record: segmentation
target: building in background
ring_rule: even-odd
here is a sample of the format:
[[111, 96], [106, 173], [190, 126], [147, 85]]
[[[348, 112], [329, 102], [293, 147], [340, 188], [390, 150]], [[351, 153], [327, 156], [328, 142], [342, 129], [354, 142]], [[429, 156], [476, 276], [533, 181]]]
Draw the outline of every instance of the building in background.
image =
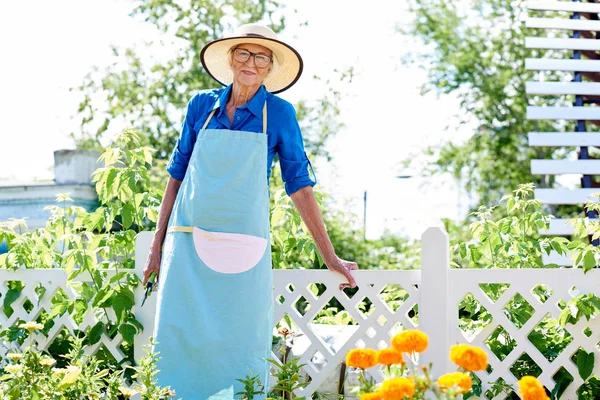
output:
[[[82, 207], [88, 210], [93, 210], [99, 206], [96, 193], [91, 175], [98, 168], [102, 166], [98, 161], [100, 153], [86, 150], [56, 150], [54, 154], [54, 179], [47, 181], [24, 182], [12, 181], [0, 181], [0, 223], [13, 218], [26, 218], [27, 228], [32, 229], [45, 226], [46, 222], [50, 215], [50, 211], [44, 210], [45, 206], [56, 204], [56, 196], [61, 193], [68, 193], [74, 202], [70, 204]], [[0, 255], [8, 250], [6, 243], [0, 243]]]

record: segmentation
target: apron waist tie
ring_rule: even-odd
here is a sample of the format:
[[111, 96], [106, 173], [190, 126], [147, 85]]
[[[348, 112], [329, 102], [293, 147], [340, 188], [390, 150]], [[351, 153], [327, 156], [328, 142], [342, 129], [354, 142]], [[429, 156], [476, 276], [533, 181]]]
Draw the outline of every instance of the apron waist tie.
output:
[[192, 233], [193, 231], [193, 227], [191, 226], [172, 226], [168, 228], [167, 232], [181, 232]]

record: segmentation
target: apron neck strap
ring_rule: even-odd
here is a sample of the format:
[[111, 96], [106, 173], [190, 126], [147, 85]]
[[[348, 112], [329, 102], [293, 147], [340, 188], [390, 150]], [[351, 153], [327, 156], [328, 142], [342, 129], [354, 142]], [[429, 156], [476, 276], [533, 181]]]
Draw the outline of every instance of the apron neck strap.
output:
[[267, 130], [267, 111], [266, 100], [263, 109], [263, 132], [266, 136]]
[[206, 129], [207, 126], [214, 114], [216, 110], [216, 108], [212, 110], [212, 111], [209, 115], [202, 128], [202, 130]]
[[[266, 134], [267, 132], [267, 109], [266, 100], [265, 102], [262, 113], [263, 117], [263, 133]], [[215, 113], [217, 109], [215, 107], [209, 115], [202, 128], [202, 130], [206, 129], [207, 126], [210, 121]]]

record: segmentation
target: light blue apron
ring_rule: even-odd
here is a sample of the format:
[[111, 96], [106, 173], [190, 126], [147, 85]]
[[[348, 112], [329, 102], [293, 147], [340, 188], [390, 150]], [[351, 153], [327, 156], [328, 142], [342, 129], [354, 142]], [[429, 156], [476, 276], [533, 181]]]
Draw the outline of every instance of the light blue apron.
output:
[[209, 116], [197, 138], [186, 173], [177, 195], [169, 222], [163, 250], [157, 298], [157, 312], [153, 335], [157, 343], [154, 350], [160, 353], [158, 381], [161, 386], [169, 386], [176, 391], [176, 397], [186, 400], [231, 399], [241, 397], [233, 395], [242, 390], [242, 384], [236, 380], [250, 374], [257, 374], [263, 384], [268, 387], [269, 368], [266, 360], [271, 354], [273, 315], [274, 307], [272, 294], [273, 282], [271, 261], [268, 190], [265, 166], [267, 158], [266, 103], [263, 109], [263, 134], [244, 131], [206, 129], [214, 111]]

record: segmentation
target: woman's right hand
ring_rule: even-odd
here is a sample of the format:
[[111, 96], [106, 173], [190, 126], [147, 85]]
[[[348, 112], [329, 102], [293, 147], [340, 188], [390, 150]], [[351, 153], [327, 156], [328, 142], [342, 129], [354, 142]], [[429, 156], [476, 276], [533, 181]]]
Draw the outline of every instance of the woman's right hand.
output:
[[[147, 259], [145, 267], [143, 271], [144, 278], [142, 283], [144, 287], [145, 287], [152, 273], [156, 271], [156, 276], [155, 281], [158, 282], [159, 278], [160, 270], [160, 266], [162, 255], [162, 249], [159, 248], [151, 249]], [[156, 286], [154, 290], [156, 291]]]

